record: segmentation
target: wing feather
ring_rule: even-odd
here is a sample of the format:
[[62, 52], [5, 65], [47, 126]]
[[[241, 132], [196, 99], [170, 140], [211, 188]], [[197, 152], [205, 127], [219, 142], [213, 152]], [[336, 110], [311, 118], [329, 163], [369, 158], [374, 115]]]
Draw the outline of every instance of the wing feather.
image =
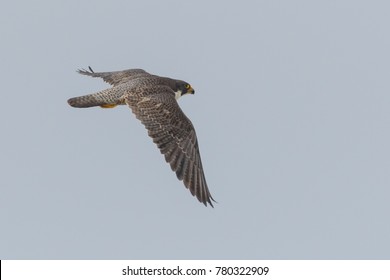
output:
[[94, 72], [90, 66], [89, 70], [83, 69], [79, 69], [77, 72], [80, 74], [89, 76], [93, 77], [97, 77], [101, 78], [106, 82], [112, 85], [112, 86], [116, 86], [122, 83], [128, 82], [132, 79], [142, 76], [151, 75], [145, 71], [141, 69], [131, 69], [119, 71], [107, 72]]
[[212, 201], [215, 201], [210, 194], [205, 178], [203, 169], [195, 130], [191, 122], [185, 115], [180, 108], [174, 96], [174, 92], [169, 88], [164, 86], [152, 87], [154, 88], [145, 89], [137, 94], [132, 94], [125, 97], [126, 102], [136, 116], [144, 125], [147, 130], [149, 135], [160, 150], [176, 175], [179, 180], [183, 180], [185, 187], [189, 189], [192, 195], [197, 197], [198, 200], [207, 206], [208, 203], [213, 207]]

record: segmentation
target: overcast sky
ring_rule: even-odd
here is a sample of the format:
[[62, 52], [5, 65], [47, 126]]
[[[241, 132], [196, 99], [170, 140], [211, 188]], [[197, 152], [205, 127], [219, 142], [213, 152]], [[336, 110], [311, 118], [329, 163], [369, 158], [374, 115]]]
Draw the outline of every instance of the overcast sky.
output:
[[[388, 1], [172, 1], [6, 1], [0, 11], [0, 74], [1, 78], [0, 141], [0, 259], [375, 259], [390, 258], [390, 84], [390, 5]], [[66, 104], [68, 98], [94, 92], [110, 86], [101, 80], [79, 75], [75, 70], [90, 66], [96, 71], [111, 71], [140, 67], [154, 74], [185, 80], [195, 88], [197, 94], [181, 98], [178, 103], [196, 127], [205, 173], [211, 193], [217, 202], [214, 209], [200, 204], [176, 177], [140, 123], [126, 106], [109, 109], [75, 109]]]

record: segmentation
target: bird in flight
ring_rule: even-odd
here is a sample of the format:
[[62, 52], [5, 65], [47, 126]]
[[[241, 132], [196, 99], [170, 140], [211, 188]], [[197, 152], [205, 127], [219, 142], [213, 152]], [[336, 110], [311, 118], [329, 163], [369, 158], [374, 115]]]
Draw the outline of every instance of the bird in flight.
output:
[[194, 89], [185, 81], [152, 75], [141, 69], [133, 69], [110, 72], [94, 72], [90, 66], [88, 70], [78, 70], [79, 74], [101, 78], [113, 87], [92, 94], [68, 99], [69, 106], [80, 108], [99, 106], [103, 108], [112, 108], [118, 105], [128, 105], [132, 111], [145, 127], [153, 140], [177, 176], [197, 199], [205, 205], [213, 205], [211, 201], [215, 202], [210, 193], [206, 181], [201, 161], [197, 137], [193, 125], [180, 108], [177, 102], [178, 98], [186, 94], [194, 94]]

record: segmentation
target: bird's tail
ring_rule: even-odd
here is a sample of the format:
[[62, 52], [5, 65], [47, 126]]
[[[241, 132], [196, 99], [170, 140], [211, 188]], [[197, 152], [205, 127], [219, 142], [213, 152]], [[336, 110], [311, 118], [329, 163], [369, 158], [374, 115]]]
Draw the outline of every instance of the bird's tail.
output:
[[101, 102], [97, 101], [93, 94], [89, 94], [91, 95], [87, 95], [78, 97], [71, 98], [68, 100], [68, 104], [73, 107], [80, 108], [86, 108], [90, 107], [99, 106], [101, 105]]
[[85, 108], [99, 106], [103, 108], [112, 108], [120, 104], [120, 96], [119, 92], [115, 89], [114, 88], [110, 88], [97, 93], [72, 98], [68, 100], [68, 104], [73, 107], [80, 108]]

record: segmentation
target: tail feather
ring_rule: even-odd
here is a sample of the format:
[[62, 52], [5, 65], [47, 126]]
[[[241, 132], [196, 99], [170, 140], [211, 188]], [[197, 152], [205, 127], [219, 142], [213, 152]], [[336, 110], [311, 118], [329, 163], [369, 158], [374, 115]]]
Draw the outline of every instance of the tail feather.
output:
[[117, 105], [124, 104], [124, 101], [122, 97], [126, 88], [121, 87], [123, 86], [118, 86], [112, 88], [106, 89], [99, 92], [69, 99], [68, 102], [70, 106], [80, 108], [85, 108], [97, 106], [100, 106], [104, 108], [112, 108]]
[[101, 101], [96, 100], [92, 93], [91, 95], [87, 95], [78, 97], [71, 98], [68, 100], [68, 104], [73, 107], [80, 108], [86, 108], [91, 107], [104, 105], [105, 104]]

